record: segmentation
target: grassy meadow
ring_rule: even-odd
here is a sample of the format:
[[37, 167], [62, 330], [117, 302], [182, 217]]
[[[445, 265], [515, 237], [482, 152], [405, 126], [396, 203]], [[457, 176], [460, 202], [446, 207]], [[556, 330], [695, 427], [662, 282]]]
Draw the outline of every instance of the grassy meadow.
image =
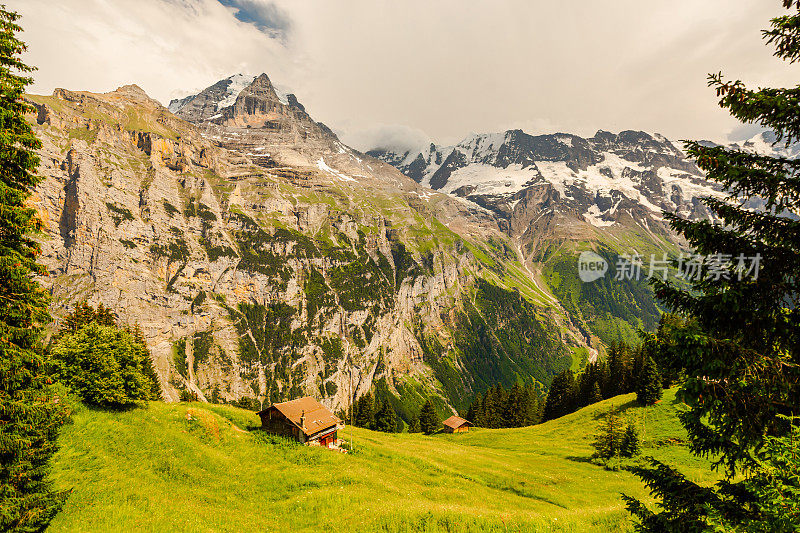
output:
[[[600, 417], [613, 403], [644, 432], [644, 453], [678, 466], [694, 481], [713, 482], [707, 462], [689, 455], [684, 433], [675, 416], [680, 407], [671, 389], [659, 405], [647, 408], [636, 407], [633, 395], [618, 396], [546, 424], [526, 428], [497, 430], [479, 429], [460, 435], [387, 434], [360, 429], [352, 429], [356, 453], [348, 454], [296, 445], [249, 429], [259, 424], [256, 414], [232, 407], [197, 403], [150, 403], [146, 407], [124, 412], [97, 411], [79, 407], [60, 439], [61, 449], [55, 458], [54, 477], [58, 488], [73, 490], [64, 508], [51, 525], [51, 531], [303, 531], [323, 528], [329, 531], [626, 531], [632, 526], [618, 494], [646, 497], [647, 492], [638, 479], [624, 470], [611, 471], [590, 462], [591, 441]], [[343, 435], [349, 440], [351, 431], [348, 426]]]

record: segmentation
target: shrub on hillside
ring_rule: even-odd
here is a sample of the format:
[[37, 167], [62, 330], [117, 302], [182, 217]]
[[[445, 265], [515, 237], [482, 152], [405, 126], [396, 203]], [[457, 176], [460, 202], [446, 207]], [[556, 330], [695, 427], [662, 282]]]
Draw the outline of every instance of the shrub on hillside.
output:
[[180, 389], [179, 400], [182, 402], [194, 402], [198, 401], [198, 396], [196, 392], [188, 389]]
[[154, 387], [150, 357], [146, 346], [130, 333], [115, 327], [89, 323], [75, 332], [63, 335], [52, 348], [54, 373], [59, 380], [80, 396], [86, 404], [109, 408], [122, 408], [131, 406], [142, 400], [154, 399]]
[[640, 453], [640, 440], [638, 432], [632, 424], [626, 424], [613, 406], [605, 415], [599, 426], [592, 445], [596, 451], [592, 457], [599, 460], [601, 464], [609, 465], [609, 461], [625, 458], [632, 458]]

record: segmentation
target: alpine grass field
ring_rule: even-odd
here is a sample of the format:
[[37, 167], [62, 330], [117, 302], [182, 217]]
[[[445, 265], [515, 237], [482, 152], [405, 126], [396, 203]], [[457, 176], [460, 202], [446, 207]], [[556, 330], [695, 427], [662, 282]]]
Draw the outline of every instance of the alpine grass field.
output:
[[249, 530], [410, 531], [631, 531], [631, 521], [619, 493], [651, 501], [642, 482], [625, 470], [612, 471], [590, 462], [591, 442], [601, 417], [613, 404], [629, 422], [635, 422], [643, 437], [643, 453], [678, 467], [692, 480], [705, 484], [715, 481], [708, 462], [690, 455], [684, 441], [686, 435], [675, 415], [682, 407], [671, 388], [657, 406], [639, 408], [633, 393], [608, 399], [551, 422], [526, 428], [493, 430], [479, 428], [460, 435], [389, 434], [348, 427], [343, 434], [348, 441], [352, 432], [356, 453], [349, 454], [298, 445], [260, 432], [254, 412], [216, 404], [151, 402], [145, 407], [122, 412], [92, 410], [78, 405], [71, 425], [62, 432], [54, 465], [55, 488], [73, 490], [63, 510], [52, 523], [50, 531], [238, 531]]

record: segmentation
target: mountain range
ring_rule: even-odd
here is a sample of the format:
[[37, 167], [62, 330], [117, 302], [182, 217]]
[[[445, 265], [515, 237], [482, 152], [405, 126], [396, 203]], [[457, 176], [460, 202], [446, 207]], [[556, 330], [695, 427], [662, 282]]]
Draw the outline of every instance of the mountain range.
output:
[[314, 394], [332, 409], [345, 409], [353, 397], [373, 391], [408, 421], [429, 396], [443, 409], [461, 409], [478, 393], [497, 383], [534, 382], [544, 389], [559, 370], [579, 367], [615, 340], [635, 338], [637, 328], [654, 328], [661, 310], [645, 280], [579, 282], [576, 261], [578, 251], [592, 249], [612, 263], [623, 253], [675, 253], [682, 244], [661, 219], [662, 208], [692, 218], [709, 217], [699, 198], [723, 195], [674, 144], [659, 135], [630, 131], [584, 138], [571, 134], [531, 135], [519, 130], [470, 136], [453, 147], [426, 146], [418, 150], [377, 147], [364, 153], [344, 145], [331, 129], [313, 119], [295, 95], [278, 92], [267, 75], [234, 75], [164, 107], [134, 84], [103, 94], [58, 89], [50, 96], [26, 95], [37, 111], [29, 117], [42, 141], [40, 173], [45, 177], [32, 200], [43, 222], [41, 261], [50, 274], [42, 281], [53, 293], [52, 313], [59, 318], [80, 301], [110, 306], [124, 323], [140, 325], [153, 355], [165, 395], [174, 401], [187, 389], [208, 400], [280, 401], [302, 394]]

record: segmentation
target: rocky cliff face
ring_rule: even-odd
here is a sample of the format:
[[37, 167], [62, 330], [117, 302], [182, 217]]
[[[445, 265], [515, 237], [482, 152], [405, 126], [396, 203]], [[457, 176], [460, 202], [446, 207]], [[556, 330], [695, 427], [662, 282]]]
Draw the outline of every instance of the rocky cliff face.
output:
[[518, 259], [497, 215], [475, 205], [424, 188], [386, 164], [344, 146], [328, 128], [313, 121], [294, 97], [279, 97], [265, 74], [249, 81], [233, 77], [215, 84], [197, 95], [169, 104], [175, 115], [132, 85], [104, 94], [56, 90], [52, 96], [28, 96], [38, 111], [30, 118], [43, 142], [40, 172], [45, 178], [33, 198], [47, 229], [42, 244], [56, 317], [82, 300], [111, 306], [124, 322], [142, 326], [168, 397], [176, 400], [181, 389], [190, 389], [207, 399], [278, 401], [302, 394], [314, 394], [334, 409], [344, 409], [350, 397], [374, 389], [408, 418], [429, 394], [439, 395], [441, 404], [462, 407], [474, 393], [497, 381], [509, 384], [520, 376], [546, 384], [554, 373], [572, 363], [573, 351], [587, 348], [587, 338], [549, 295], [512, 263]]

